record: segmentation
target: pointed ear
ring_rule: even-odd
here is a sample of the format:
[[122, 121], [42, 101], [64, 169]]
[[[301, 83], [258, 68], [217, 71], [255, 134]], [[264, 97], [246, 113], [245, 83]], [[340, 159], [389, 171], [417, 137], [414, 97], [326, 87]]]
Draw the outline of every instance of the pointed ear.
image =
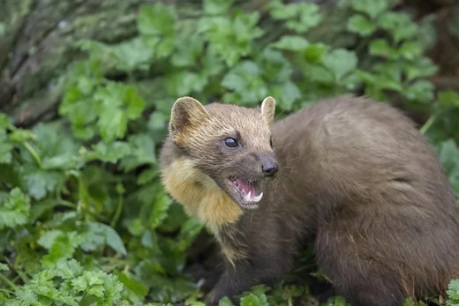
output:
[[169, 130], [171, 134], [175, 136], [185, 131], [186, 130], [194, 127], [203, 120], [209, 117], [209, 115], [207, 111], [201, 103], [195, 99], [190, 97], [182, 97], [178, 98], [172, 107], [171, 116], [169, 124]]
[[270, 96], [269, 96], [265, 98], [262, 103], [261, 108], [262, 115], [268, 123], [269, 125], [274, 121], [275, 109], [275, 105], [276, 103], [274, 98]]

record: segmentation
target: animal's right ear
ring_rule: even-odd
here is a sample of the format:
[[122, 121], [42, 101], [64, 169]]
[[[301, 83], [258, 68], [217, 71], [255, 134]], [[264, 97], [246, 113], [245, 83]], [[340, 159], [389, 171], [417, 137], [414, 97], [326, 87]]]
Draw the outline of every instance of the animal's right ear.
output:
[[208, 112], [200, 102], [193, 98], [189, 97], [182, 97], [177, 99], [172, 107], [171, 116], [169, 124], [169, 130], [171, 134], [175, 136], [183, 132], [187, 129], [195, 127], [201, 122], [209, 116]]
[[263, 116], [269, 125], [271, 125], [274, 120], [275, 112], [275, 105], [276, 103], [274, 98], [270, 96], [267, 96], [263, 101], [261, 107], [262, 116]]

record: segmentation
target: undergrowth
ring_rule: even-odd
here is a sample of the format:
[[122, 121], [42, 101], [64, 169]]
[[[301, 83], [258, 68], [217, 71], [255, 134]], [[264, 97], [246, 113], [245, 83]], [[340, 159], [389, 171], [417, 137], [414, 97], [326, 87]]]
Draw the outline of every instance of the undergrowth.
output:
[[[359, 0], [341, 1], [336, 8], [349, 16], [341, 28], [353, 42], [348, 48], [312, 38], [310, 34], [327, 26], [327, 15], [315, 4], [304, 2], [285, 4], [278, 0], [264, 1], [257, 11], [247, 6], [235, 5], [232, 0], [205, 0], [202, 6], [184, 8], [159, 3], [142, 6], [137, 21], [138, 35], [114, 45], [96, 41], [76, 41], [87, 56], [71, 64], [56, 89], [62, 93], [58, 119], [38, 124], [29, 130], [15, 127], [8, 116], [0, 115], [0, 297], [0, 302], [9, 305], [145, 305], [170, 305], [181, 301], [188, 305], [202, 305], [202, 292], [195, 282], [183, 272], [186, 262], [186, 252], [203, 228], [199, 221], [187, 217], [180, 206], [172, 201], [161, 186], [158, 171], [157, 153], [167, 132], [167, 124], [172, 103], [180, 96], [190, 95], [204, 102], [216, 99], [252, 107], [271, 94], [278, 101], [278, 116], [282, 117], [318, 99], [350, 93], [364, 94], [384, 103], [402, 100], [406, 111], [428, 113], [431, 118], [419, 129], [428, 136], [437, 151], [455, 191], [459, 196], [459, 93], [451, 91], [438, 92], [426, 78], [436, 73], [436, 67], [427, 56], [423, 29], [407, 13], [392, 10], [396, 1], [376, 0]], [[291, 285], [279, 287], [271, 294], [261, 285], [244, 294], [240, 301], [242, 306], [293, 305], [299, 299], [303, 305], [315, 305], [306, 288]], [[447, 305], [459, 305], [459, 287], [457, 279], [450, 284]], [[325, 305], [347, 305], [342, 298], [336, 297]], [[232, 305], [225, 298], [220, 305]]]

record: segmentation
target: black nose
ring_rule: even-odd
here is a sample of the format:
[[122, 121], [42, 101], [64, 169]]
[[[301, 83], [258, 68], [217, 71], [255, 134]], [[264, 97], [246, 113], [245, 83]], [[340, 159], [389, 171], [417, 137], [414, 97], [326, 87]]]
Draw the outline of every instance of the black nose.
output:
[[264, 175], [269, 177], [274, 175], [274, 174], [278, 172], [278, 166], [276, 162], [271, 162], [271, 161], [269, 162], [264, 162], [262, 165], [262, 170], [264, 174]]

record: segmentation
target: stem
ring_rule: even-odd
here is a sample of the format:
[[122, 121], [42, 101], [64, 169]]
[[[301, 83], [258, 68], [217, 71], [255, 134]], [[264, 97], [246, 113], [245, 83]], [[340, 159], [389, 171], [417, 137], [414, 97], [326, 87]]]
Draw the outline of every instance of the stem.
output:
[[59, 199], [58, 198], [57, 203], [60, 205], [71, 208], [78, 208], [76, 207], [78, 206], [73, 203], [72, 202], [61, 199]]
[[23, 142], [23, 143], [25, 147], [33, 157], [39, 166], [40, 168], [42, 164], [42, 162], [40, 157], [34, 148], [26, 141]]
[[114, 215], [111, 222], [111, 227], [114, 228], [121, 214], [123, 206], [124, 201], [123, 203], [122, 193], [119, 193], [118, 204]]
[[1, 273], [0, 274], [0, 280], [1, 280], [10, 287], [14, 290], [18, 289], [17, 288], [16, 285], [7, 278]]
[[436, 120], [438, 116], [438, 114], [435, 114], [431, 116], [422, 127], [420, 130], [421, 134], [425, 134], [427, 131], [433, 124]]

